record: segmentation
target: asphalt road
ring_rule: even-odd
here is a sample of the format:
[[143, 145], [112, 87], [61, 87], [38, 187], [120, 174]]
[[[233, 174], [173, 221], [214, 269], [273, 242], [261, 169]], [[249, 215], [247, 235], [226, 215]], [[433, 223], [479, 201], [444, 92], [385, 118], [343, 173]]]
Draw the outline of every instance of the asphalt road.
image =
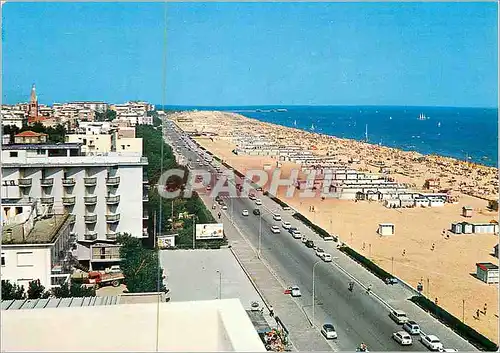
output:
[[[259, 217], [252, 214], [253, 208], [260, 208], [262, 212], [260, 245], [261, 255], [271, 266], [281, 279], [289, 285], [298, 285], [302, 293], [302, 297], [297, 300], [305, 313], [304, 320], [312, 320], [312, 301], [313, 267], [316, 262], [320, 261], [315, 267], [315, 318], [314, 323], [319, 327], [326, 322], [332, 322], [338, 333], [338, 338], [332, 345], [339, 350], [353, 350], [362, 342], [366, 343], [370, 351], [424, 351], [428, 350], [419, 341], [417, 335], [412, 346], [402, 347], [391, 338], [392, 333], [401, 330], [401, 326], [397, 325], [388, 317], [389, 309], [357, 285], [351, 293], [347, 288], [350, 278], [331, 263], [326, 263], [320, 260], [312, 249], [307, 248], [299, 239], [295, 239], [285, 230], [281, 227], [281, 223], [273, 220], [265, 201], [264, 206], [256, 206], [254, 201], [244, 198], [230, 198], [225, 200], [228, 207], [227, 211], [234, 223], [245, 235], [255, 248], [259, 248]], [[194, 162], [199, 157], [194, 151], [181, 147], [181, 153]], [[300, 222], [286, 215], [284, 211], [280, 210], [281, 216], [302, 231], [303, 226], [299, 226]], [[271, 225], [279, 225], [281, 234], [274, 234], [270, 231]], [[176, 141], [179, 136], [170, 130], [166, 135]], [[242, 209], [248, 209], [250, 216], [242, 216]], [[212, 167], [202, 167], [212, 171]], [[196, 169], [201, 169], [198, 165], [194, 165]], [[257, 197], [263, 198], [260, 192]]]

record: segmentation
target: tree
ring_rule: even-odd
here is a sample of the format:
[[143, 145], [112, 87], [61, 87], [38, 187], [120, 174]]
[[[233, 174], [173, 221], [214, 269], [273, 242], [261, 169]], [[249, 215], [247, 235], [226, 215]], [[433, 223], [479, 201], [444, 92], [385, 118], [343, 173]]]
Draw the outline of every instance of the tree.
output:
[[2, 296], [2, 300], [9, 300], [16, 299], [14, 300], [24, 299], [26, 298], [24, 286], [20, 286], [14, 283], [15, 284], [12, 283], [8, 280], [2, 280], [1, 283], [2, 291], [1, 289]]
[[36, 280], [32, 281], [29, 284], [29, 285], [27, 293], [28, 299], [32, 299], [47, 298], [50, 296], [50, 292], [45, 291], [45, 288], [41, 283], [39, 279]]
[[88, 288], [84, 286], [80, 283], [75, 282], [71, 282], [71, 284], [67, 283], [53, 289], [52, 293], [56, 298], [79, 297], [92, 297], [96, 296], [95, 288]]
[[120, 251], [120, 256], [122, 260], [120, 266], [125, 277], [125, 281], [127, 289], [130, 293], [137, 293], [166, 291], [163, 281], [163, 270], [159, 263], [158, 253], [156, 249], [145, 249], [142, 244], [140, 239], [131, 237], [128, 233], [118, 237], [117, 241], [121, 244]]

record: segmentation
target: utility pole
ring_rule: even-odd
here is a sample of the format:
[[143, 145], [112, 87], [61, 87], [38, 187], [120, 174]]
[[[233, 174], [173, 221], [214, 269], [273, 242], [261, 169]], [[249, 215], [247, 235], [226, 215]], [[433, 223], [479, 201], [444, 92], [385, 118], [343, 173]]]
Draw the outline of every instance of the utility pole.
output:
[[463, 299], [462, 315], [462, 322], [465, 323], [465, 299]]
[[193, 217], [193, 251], [195, 248], [195, 242], [196, 230], [196, 226], [195, 228], [196, 222], [194, 214], [192, 217]]
[[156, 221], [157, 213], [155, 210], [153, 218], [153, 224], [154, 222], [153, 227], [154, 227], [153, 231], [154, 241], [153, 247], [156, 248], [156, 242], [157, 232]]

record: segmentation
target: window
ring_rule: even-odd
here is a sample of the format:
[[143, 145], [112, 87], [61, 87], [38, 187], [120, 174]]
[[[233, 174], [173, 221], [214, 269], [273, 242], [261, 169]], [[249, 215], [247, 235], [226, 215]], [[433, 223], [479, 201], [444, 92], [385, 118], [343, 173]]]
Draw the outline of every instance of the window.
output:
[[15, 207], [15, 215], [17, 215], [23, 213], [23, 207]]
[[17, 252], [17, 266], [20, 267], [32, 267], [33, 265], [33, 252]]
[[11, 151], [10, 153], [10, 157], [18, 157], [18, 152], [16, 151]]
[[1, 266], [5, 266], [5, 256], [2, 252], [1, 257]]
[[45, 155], [45, 150], [39, 149], [37, 149], [37, 154], [40, 155]]
[[123, 151], [125, 149], [125, 145], [121, 145]]

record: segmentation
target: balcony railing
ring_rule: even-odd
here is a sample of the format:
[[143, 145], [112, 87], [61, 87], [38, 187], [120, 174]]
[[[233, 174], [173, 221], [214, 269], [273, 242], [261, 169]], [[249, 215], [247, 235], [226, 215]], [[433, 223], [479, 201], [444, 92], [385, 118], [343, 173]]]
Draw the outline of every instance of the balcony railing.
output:
[[70, 214], [69, 217], [70, 224], [74, 224], [76, 221], [76, 215], [72, 214]]
[[85, 205], [95, 205], [97, 202], [97, 196], [86, 196], [85, 195], [84, 200]]
[[149, 201], [149, 197], [147, 193], [145, 194], [143, 194], [143, 202], [148, 202]]
[[66, 178], [68, 179], [63, 179], [62, 182], [63, 186], [66, 187], [71, 187], [75, 185], [75, 183], [76, 183], [74, 178]]
[[106, 180], [106, 184], [109, 186], [118, 186], [120, 182], [120, 177], [108, 177]]
[[118, 204], [120, 201], [120, 195], [117, 195], [113, 196], [107, 196], [106, 199], [106, 203], [109, 204]]
[[23, 178], [18, 180], [18, 185], [21, 187], [31, 187], [32, 185], [32, 179], [30, 178]]
[[48, 196], [44, 196], [46, 197], [41, 197], [40, 199], [41, 203], [45, 205], [49, 205], [54, 204], [54, 197]]
[[88, 177], [84, 178], [84, 185], [87, 186], [95, 186], [97, 183], [97, 178], [95, 177]]
[[53, 180], [54, 182], [53, 178], [47, 178], [45, 179], [41, 179], [41, 186], [46, 187], [54, 186], [53, 185]]
[[97, 215], [95, 214], [88, 214], [84, 216], [85, 223], [87, 224], [92, 223], [96, 223], [97, 221]]
[[84, 235], [84, 239], [87, 240], [96, 240], [97, 238], [97, 232], [93, 231], [87, 231]]
[[106, 235], [106, 239], [109, 240], [116, 240], [116, 239], [118, 235], [118, 233], [107, 233]]
[[148, 213], [144, 213], [143, 216], [143, 220], [148, 220], [149, 218], [149, 214]]
[[149, 181], [147, 177], [143, 177], [143, 184], [149, 184]]
[[63, 197], [62, 200], [64, 206], [68, 206], [73, 205], [75, 204], [76, 198], [75, 196], [71, 196], [69, 197]]
[[107, 214], [106, 217], [106, 221], [109, 223], [114, 223], [119, 221], [120, 219], [120, 214]]

